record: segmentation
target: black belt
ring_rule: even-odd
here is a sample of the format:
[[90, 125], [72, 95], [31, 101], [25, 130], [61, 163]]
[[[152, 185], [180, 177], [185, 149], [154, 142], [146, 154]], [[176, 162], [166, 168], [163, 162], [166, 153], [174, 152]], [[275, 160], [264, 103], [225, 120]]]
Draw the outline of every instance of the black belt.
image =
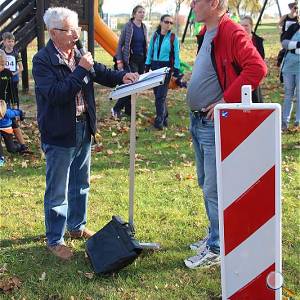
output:
[[77, 116], [76, 117], [76, 122], [82, 122], [86, 121], [87, 117], [87, 114], [85, 113], [83, 113]]
[[209, 111], [201, 111], [195, 110], [191, 110], [192, 115], [196, 118], [206, 117], [208, 112]]

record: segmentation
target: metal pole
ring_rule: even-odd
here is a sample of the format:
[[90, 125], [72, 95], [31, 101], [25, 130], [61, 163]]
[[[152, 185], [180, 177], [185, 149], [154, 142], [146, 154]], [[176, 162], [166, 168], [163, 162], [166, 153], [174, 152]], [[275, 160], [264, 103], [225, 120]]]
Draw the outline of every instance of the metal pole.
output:
[[134, 192], [135, 170], [135, 160], [136, 138], [136, 102], [137, 94], [132, 94], [131, 97], [131, 114], [130, 135], [130, 161], [129, 182], [129, 222], [133, 227], [134, 223], [133, 221], [134, 209]]
[[282, 13], [281, 10], [279, 3], [279, 2], [280, 1], [276, 0], [276, 3], [277, 5], [280, 18], [282, 17]]
[[255, 26], [254, 32], [256, 32], [257, 29], [260, 22], [265, 9], [266, 5], [268, 1], [269, 0], [265, 0], [265, 1], [262, 8], [260, 12], [260, 14]]
[[185, 28], [183, 34], [182, 38], [181, 43], [184, 43], [185, 38], [188, 27], [190, 22], [190, 18], [192, 13], [192, 8], [191, 8], [188, 16]]
[[[133, 219], [134, 213], [134, 198], [135, 176], [135, 161], [136, 139], [136, 106], [137, 94], [132, 94], [131, 97], [131, 113], [130, 136], [130, 160], [129, 183], [129, 224], [131, 224], [134, 228], [134, 223]], [[151, 242], [140, 242], [141, 247], [144, 249], [154, 250], [158, 250], [160, 249], [160, 245], [159, 243]]]

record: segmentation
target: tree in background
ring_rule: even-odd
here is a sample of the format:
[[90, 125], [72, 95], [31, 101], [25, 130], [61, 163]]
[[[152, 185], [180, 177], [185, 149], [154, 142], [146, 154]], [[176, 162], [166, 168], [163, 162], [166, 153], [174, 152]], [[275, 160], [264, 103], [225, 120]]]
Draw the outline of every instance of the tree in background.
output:
[[175, 13], [174, 17], [175, 15], [176, 30], [176, 34], [179, 35], [179, 24], [180, 26], [179, 18], [179, 14], [181, 7], [182, 4], [189, 4], [190, 1], [188, 0], [175, 0]]
[[244, 0], [229, 0], [228, 2], [231, 13], [232, 11], [236, 11], [239, 17], [240, 15], [241, 6], [243, 1]]
[[99, 0], [98, 8], [98, 12], [101, 18], [103, 17], [103, 7], [102, 9], [104, 2], [104, 0]]
[[261, 5], [259, 1], [257, 0], [254, 0], [250, 1], [245, 1], [245, 3], [243, 3], [243, 10], [252, 16], [253, 16], [259, 13], [261, 9]]
[[163, 0], [142, 0], [141, 3], [141, 5], [145, 8], [147, 15], [147, 20], [150, 21], [151, 19], [153, 7], [161, 3], [166, 2]]
[[256, 14], [260, 11], [261, 7], [260, 1], [258, 0], [229, 0], [229, 6], [231, 11], [236, 11], [239, 17], [240, 16], [241, 16], [242, 11], [248, 14]]

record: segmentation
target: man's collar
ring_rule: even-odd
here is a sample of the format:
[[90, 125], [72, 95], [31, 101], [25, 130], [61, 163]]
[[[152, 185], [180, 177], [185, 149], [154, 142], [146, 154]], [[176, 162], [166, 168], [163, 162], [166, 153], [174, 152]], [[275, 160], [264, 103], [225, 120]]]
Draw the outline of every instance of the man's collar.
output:
[[74, 58], [74, 49], [71, 50], [70, 54], [65, 54], [62, 50], [61, 52], [61, 48], [60, 50], [59, 48], [53, 41], [53, 44], [58, 53], [61, 57], [63, 60], [68, 61], [69, 61]]
[[[47, 49], [50, 54], [50, 59], [52, 64], [55, 65], [66, 65], [65, 61], [64, 60], [61, 56], [57, 48], [54, 44], [54, 43], [50, 38], [46, 46]], [[76, 47], [74, 50], [75, 60], [78, 62], [80, 59], [81, 55], [79, 51], [78, 51]]]

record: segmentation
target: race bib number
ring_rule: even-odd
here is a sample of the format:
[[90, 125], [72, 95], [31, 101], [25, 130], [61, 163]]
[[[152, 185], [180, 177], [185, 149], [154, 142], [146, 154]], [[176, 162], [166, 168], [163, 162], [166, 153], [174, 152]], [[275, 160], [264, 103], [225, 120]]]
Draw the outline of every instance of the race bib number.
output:
[[17, 70], [17, 64], [15, 56], [10, 55], [6, 55], [6, 62], [5, 67], [11, 71], [12, 72], [16, 72]]

